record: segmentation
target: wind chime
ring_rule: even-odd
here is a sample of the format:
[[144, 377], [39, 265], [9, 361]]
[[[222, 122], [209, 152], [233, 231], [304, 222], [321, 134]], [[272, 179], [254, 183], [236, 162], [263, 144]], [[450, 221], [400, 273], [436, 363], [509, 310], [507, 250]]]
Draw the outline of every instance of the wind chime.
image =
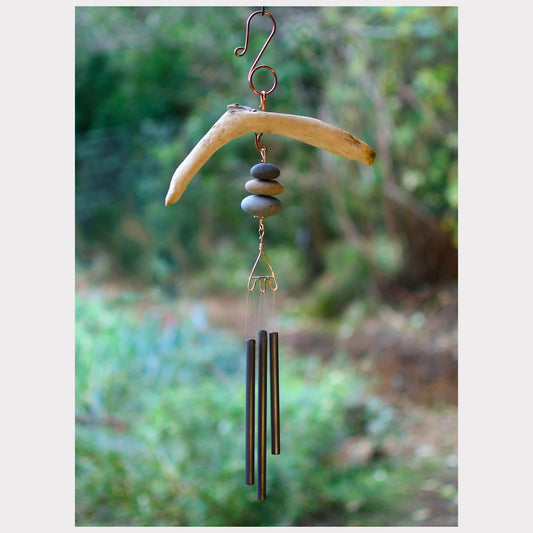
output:
[[[170, 206], [179, 200], [190, 181], [211, 156], [220, 148], [232, 140], [250, 133], [254, 133], [255, 145], [261, 156], [261, 162], [252, 166], [250, 172], [252, 179], [245, 182], [245, 190], [251, 194], [242, 200], [241, 209], [259, 220], [259, 253], [249, 276], [247, 287], [249, 294], [257, 288], [262, 295], [269, 289], [274, 293], [279, 288], [274, 271], [263, 250], [263, 241], [265, 230], [264, 219], [279, 214], [284, 207], [277, 197], [285, 188], [277, 179], [280, 175], [280, 170], [276, 165], [266, 162], [267, 147], [261, 142], [262, 133], [273, 133], [294, 139], [328, 151], [338, 156], [372, 165], [375, 159], [375, 152], [366, 144], [345, 131], [314, 118], [295, 115], [265, 112], [265, 99], [277, 88], [277, 78], [275, 70], [266, 65], [257, 65], [276, 30], [275, 18], [263, 8], [250, 14], [246, 22], [245, 45], [235, 49], [234, 54], [240, 58], [247, 52], [251, 19], [258, 15], [270, 17], [272, 24], [272, 30], [248, 72], [248, 82], [252, 92], [260, 97], [260, 110], [237, 104], [228, 105], [227, 110], [198, 143], [174, 172], [165, 200], [165, 205]], [[256, 451], [258, 472], [257, 495], [258, 500], [266, 499], [267, 410], [268, 366], [270, 371], [271, 454], [280, 454], [279, 350], [279, 332], [258, 329], [257, 338], [246, 338], [245, 474], [245, 483], [252, 486], [255, 482], [254, 452]], [[257, 90], [253, 82], [253, 75], [260, 69], [267, 69], [273, 74], [274, 82], [270, 90]], [[267, 275], [259, 275], [257, 271], [261, 261], [267, 265], [268, 271]], [[256, 374], [257, 378], [257, 450], [255, 450], [256, 392]]]

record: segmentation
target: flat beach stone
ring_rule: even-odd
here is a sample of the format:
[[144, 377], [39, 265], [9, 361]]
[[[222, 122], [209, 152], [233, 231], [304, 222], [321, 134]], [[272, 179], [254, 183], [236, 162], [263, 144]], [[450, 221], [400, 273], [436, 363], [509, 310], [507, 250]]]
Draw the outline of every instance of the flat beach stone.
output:
[[280, 171], [278, 167], [270, 163], [260, 163], [255, 165], [250, 169], [250, 173], [252, 177], [262, 180], [268, 180], [275, 179], [280, 176]]
[[265, 180], [253, 179], [245, 182], [245, 189], [249, 192], [256, 195], [277, 195], [281, 194], [284, 190], [284, 186], [279, 182], [275, 180]]
[[280, 200], [272, 196], [264, 195], [251, 195], [244, 198], [241, 202], [241, 206], [242, 210], [251, 215], [257, 217], [263, 217], [265, 218], [279, 214], [282, 210], [283, 206]]

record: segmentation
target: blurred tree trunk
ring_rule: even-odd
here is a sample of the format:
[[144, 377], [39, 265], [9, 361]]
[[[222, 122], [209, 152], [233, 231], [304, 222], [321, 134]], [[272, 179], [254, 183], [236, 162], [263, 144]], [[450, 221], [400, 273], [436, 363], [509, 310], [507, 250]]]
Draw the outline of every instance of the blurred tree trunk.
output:
[[442, 227], [440, 220], [409, 194], [392, 182], [385, 182], [383, 189], [383, 204], [387, 206], [390, 226], [389, 231], [399, 239], [402, 244], [403, 256], [403, 269], [398, 280], [408, 286], [416, 286], [426, 283], [451, 281], [457, 279], [458, 269], [458, 252], [453, 243], [453, 236], [452, 232]]
[[408, 286], [416, 286], [429, 282], [446, 282], [457, 278], [458, 268], [458, 252], [453, 243], [453, 233], [443, 227], [438, 217], [434, 215], [408, 191], [400, 185], [393, 161], [393, 146], [394, 140], [392, 134], [394, 130], [384, 94], [373, 80], [369, 71], [365, 70], [361, 76], [361, 86], [368, 96], [373, 101], [377, 117], [376, 129], [377, 151], [376, 163], [380, 165], [382, 176], [382, 203], [384, 222], [390, 235], [399, 239], [402, 245], [403, 257], [403, 268], [398, 280]]

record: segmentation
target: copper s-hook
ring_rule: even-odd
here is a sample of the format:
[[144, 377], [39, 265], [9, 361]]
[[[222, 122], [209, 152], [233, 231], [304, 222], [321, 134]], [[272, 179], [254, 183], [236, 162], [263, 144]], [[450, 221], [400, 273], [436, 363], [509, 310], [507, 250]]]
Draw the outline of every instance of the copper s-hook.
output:
[[[248, 80], [250, 87], [253, 92], [261, 97], [261, 107], [264, 112], [264, 101], [267, 95], [271, 94], [277, 88], [277, 77], [274, 69], [266, 65], [262, 65], [256, 66], [273, 36], [276, 29], [276, 24], [272, 15], [263, 9], [253, 12], [248, 18], [246, 23], [245, 46], [238, 47], [234, 50], [234, 54], [238, 57], [243, 57], [248, 48], [248, 44], [250, 27], [250, 23], [253, 17], [259, 14], [268, 16], [272, 20], [273, 26], [271, 32], [252, 65], [249, 71]], [[269, 91], [257, 91], [252, 80], [254, 73], [261, 68], [266, 68], [274, 75], [274, 82]]]
[[260, 152], [263, 164], [264, 163], [266, 162], [266, 156], [267, 146], [260, 141], [260, 139], [263, 134], [263, 133], [258, 134], [254, 132], [255, 138], [255, 143], [256, 149]]

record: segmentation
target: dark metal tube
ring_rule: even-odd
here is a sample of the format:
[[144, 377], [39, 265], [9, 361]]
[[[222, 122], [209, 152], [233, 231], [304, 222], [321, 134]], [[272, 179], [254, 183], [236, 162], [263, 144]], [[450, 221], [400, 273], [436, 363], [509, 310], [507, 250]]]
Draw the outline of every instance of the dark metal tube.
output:
[[267, 414], [267, 333], [264, 329], [258, 332], [258, 346], [259, 360], [258, 365], [259, 369], [258, 378], [258, 446], [257, 454], [258, 474], [257, 499], [263, 501], [266, 497], [266, 438], [267, 424], [266, 422]]
[[254, 449], [255, 427], [255, 359], [256, 343], [255, 339], [250, 338], [246, 340], [246, 407], [245, 440], [245, 476], [247, 485], [254, 485]]
[[271, 332], [269, 335], [270, 357], [270, 401], [271, 423], [271, 454], [280, 454], [280, 425], [279, 402], [279, 366], [278, 343], [278, 332]]

